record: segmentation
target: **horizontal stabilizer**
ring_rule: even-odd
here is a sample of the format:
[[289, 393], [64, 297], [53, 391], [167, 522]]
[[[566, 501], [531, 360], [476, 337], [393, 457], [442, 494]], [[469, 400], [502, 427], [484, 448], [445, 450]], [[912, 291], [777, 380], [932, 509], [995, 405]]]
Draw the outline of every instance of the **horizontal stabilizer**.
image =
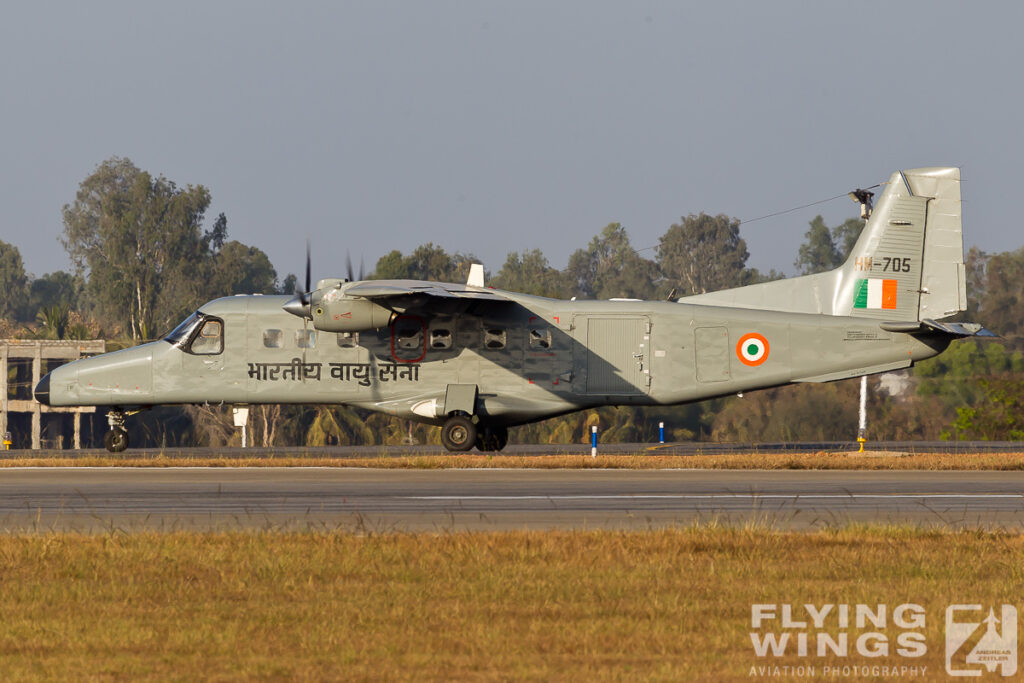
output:
[[883, 321], [879, 326], [886, 331], [910, 334], [936, 331], [956, 337], [994, 337], [998, 336], [977, 323], [966, 323], [954, 322], [942, 323], [929, 319], [917, 321]]

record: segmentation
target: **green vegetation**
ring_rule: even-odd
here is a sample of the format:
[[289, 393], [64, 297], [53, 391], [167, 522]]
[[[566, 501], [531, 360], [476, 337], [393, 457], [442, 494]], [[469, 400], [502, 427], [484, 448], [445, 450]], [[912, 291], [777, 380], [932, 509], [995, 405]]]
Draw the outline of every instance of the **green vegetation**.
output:
[[[935, 672], [943, 671], [942, 614], [948, 602], [1010, 603], [1024, 577], [1024, 536], [1004, 533], [926, 531], [900, 528], [847, 528], [808, 533], [787, 533], [755, 528], [710, 527], [642, 532], [529, 532], [411, 534], [345, 533], [150, 533], [96, 535], [48, 534], [0, 537], [0, 639], [5, 679], [201, 680], [269, 679], [328, 680], [604, 679], [745, 680], [752, 664], [800, 664], [796, 657], [757, 661], [749, 638], [752, 603], [900, 605], [914, 602], [925, 609], [926, 655], [908, 662]], [[851, 658], [817, 660], [816, 664], [877, 664], [851, 654]], [[881, 632], [894, 639], [891, 624]]]
[[[104, 161], [81, 184], [74, 201], [64, 207], [64, 244], [75, 266], [75, 273], [55, 272], [37, 278], [26, 273], [17, 247], [0, 241], [0, 337], [105, 338], [114, 349], [158, 336], [203, 302], [226, 294], [294, 292], [295, 275], [280, 279], [268, 256], [256, 247], [228, 239], [228, 218], [221, 213], [207, 229], [204, 224], [212, 193], [202, 185], [181, 184], [137, 168], [130, 160], [116, 157]], [[979, 321], [1004, 337], [997, 343], [960, 341], [944, 354], [894, 378], [870, 379], [869, 439], [1021, 439], [1024, 427], [1018, 418], [1024, 395], [1024, 249], [989, 255], [973, 247], [966, 256], [969, 297], [966, 319]], [[747, 266], [748, 252], [737, 218], [690, 212], [668, 228], [655, 246], [635, 248], [624, 225], [610, 222], [559, 269], [538, 250], [511, 253], [489, 282], [495, 286], [548, 297], [659, 298], [689, 295], [781, 277], [775, 270], [763, 274]], [[511, 442], [548, 443], [586, 442], [591, 425], [599, 425], [603, 441], [654, 442], [661, 421], [670, 440], [764, 441], [845, 440], [856, 435], [857, 380], [831, 384], [787, 387], [689, 405], [663, 408], [601, 408], [512, 429]], [[262, 446], [439, 443], [438, 429], [338, 406], [264, 406], [254, 408], [250, 425], [251, 442]], [[160, 408], [133, 418], [133, 442], [141, 446], [234, 445], [239, 439], [227, 407]], [[380, 257], [367, 277], [462, 281], [475, 257], [428, 243], [405, 254], [396, 250]], [[832, 228], [818, 215], [810, 223], [794, 265], [800, 274], [833, 268], [847, 258], [863, 223], [854, 217]], [[105, 429], [102, 414], [85, 424], [85, 443], [97, 444]], [[10, 384], [28, 398], [28, 368], [11, 366]], [[16, 444], [28, 441], [28, 417], [16, 414], [10, 421]]]

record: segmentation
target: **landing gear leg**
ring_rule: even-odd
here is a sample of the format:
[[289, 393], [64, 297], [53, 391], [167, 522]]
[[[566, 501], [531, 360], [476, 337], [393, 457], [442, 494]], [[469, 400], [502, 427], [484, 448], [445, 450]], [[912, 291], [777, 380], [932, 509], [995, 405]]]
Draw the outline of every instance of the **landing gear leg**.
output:
[[507, 427], [501, 426], [495, 427], [486, 427], [479, 431], [477, 437], [476, 448], [483, 452], [491, 451], [496, 452], [500, 451], [507, 445], [508, 437], [508, 432]]
[[113, 409], [107, 413], [108, 424], [111, 429], [104, 435], [104, 444], [107, 450], [115, 453], [124, 451], [128, 446], [128, 435], [124, 427], [125, 413], [119, 409]]
[[447, 450], [457, 452], [467, 451], [474, 447], [477, 440], [477, 426], [470, 417], [463, 415], [452, 415], [445, 423], [442, 428], [441, 439], [443, 444]]

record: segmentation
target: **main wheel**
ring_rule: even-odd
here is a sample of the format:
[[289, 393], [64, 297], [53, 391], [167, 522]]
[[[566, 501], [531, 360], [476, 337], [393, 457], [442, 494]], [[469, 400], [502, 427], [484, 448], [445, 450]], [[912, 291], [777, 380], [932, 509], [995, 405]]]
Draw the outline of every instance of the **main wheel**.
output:
[[441, 439], [443, 444], [448, 451], [458, 452], [470, 450], [477, 441], [477, 428], [470, 418], [463, 415], [454, 415], [448, 419], [442, 428]]
[[483, 452], [493, 451], [494, 452], [500, 451], [507, 445], [508, 437], [508, 432], [507, 427], [488, 427], [479, 432], [476, 445], [477, 449]]
[[114, 428], [107, 432], [104, 437], [104, 444], [107, 450], [111, 452], [123, 452], [128, 446], [129, 441], [127, 432], [123, 429], [119, 428]]

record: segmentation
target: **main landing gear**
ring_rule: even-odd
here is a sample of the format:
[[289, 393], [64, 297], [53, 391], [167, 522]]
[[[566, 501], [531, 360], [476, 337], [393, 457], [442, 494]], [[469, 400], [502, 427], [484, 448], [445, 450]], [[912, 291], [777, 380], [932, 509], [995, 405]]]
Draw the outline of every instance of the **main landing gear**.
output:
[[495, 452], [499, 452], [507, 445], [508, 439], [508, 432], [507, 427], [501, 426], [496, 427], [485, 427], [482, 431], [478, 431], [477, 439], [475, 445], [478, 450], [484, 452], [490, 451]]
[[447, 450], [455, 452], [465, 452], [475, 447], [481, 451], [501, 451], [508, 442], [508, 429], [503, 426], [489, 426], [475, 423], [471, 417], [461, 414], [455, 414], [448, 418], [442, 428], [441, 437], [442, 442]]

